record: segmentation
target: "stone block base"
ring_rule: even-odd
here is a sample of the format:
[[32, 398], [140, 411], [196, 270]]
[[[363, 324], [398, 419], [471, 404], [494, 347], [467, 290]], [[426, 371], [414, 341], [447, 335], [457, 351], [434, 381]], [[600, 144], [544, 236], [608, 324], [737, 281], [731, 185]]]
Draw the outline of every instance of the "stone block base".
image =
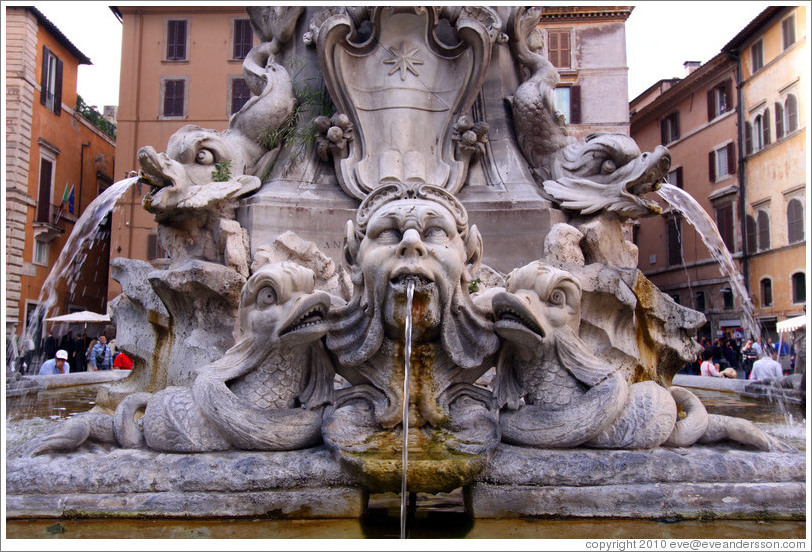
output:
[[682, 519], [745, 519], [804, 520], [806, 510], [806, 470], [804, 454], [765, 453], [734, 447], [697, 446], [685, 448], [626, 451], [581, 449], [567, 450], [543, 450], [520, 448], [502, 444], [488, 467], [467, 491], [468, 506], [476, 518], [560, 517], [587, 518]]

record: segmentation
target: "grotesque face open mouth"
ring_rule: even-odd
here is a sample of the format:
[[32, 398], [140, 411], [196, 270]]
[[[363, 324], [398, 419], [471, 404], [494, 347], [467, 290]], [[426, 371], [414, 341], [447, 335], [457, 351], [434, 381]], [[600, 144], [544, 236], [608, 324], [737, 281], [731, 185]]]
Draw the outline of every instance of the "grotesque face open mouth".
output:
[[415, 292], [425, 292], [434, 285], [434, 280], [426, 274], [420, 273], [416, 273], [406, 269], [397, 270], [390, 280], [390, 286], [397, 292], [405, 293], [410, 282], [414, 284], [414, 288]]
[[534, 335], [538, 340], [543, 340], [546, 334], [530, 311], [521, 300], [512, 294], [506, 292], [495, 295], [492, 302], [495, 320], [494, 330], [504, 337]]
[[279, 332], [280, 337], [291, 337], [296, 336], [302, 338], [311, 336], [315, 339], [326, 333], [327, 329], [326, 317], [329, 306], [329, 300], [322, 296], [324, 294], [319, 294], [306, 298], [299, 306]]
[[640, 205], [652, 212], [657, 214], [661, 213], [661, 208], [656, 202], [646, 199], [642, 196], [651, 192], [657, 191], [666, 179], [671, 163], [670, 154], [663, 148], [658, 146], [653, 153], [646, 155], [645, 162], [645, 167], [637, 178], [628, 181], [624, 187], [626, 192], [635, 198]]

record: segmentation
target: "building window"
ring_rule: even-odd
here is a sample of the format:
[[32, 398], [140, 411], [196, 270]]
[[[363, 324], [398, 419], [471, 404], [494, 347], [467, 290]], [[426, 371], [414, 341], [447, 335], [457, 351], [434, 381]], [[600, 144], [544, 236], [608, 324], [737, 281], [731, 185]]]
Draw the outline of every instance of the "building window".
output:
[[774, 107], [775, 107], [776, 127], [776, 139], [778, 140], [782, 138], [785, 134], [784, 129], [784, 112], [783, 105], [779, 102], [775, 102]]
[[788, 203], [787, 210], [788, 244], [796, 243], [804, 240], [804, 229], [803, 206], [800, 200], [796, 199], [792, 199]]
[[673, 266], [682, 265], [682, 255], [680, 235], [681, 235], [681, 219], [678, 217], [669, 219], [666, 224], [667, 236], [668, 258], [668, 265]]
[[754, 120], [752, 128], [752, 148], [753, 152], [757, 152], [764, 148], [764, 144], [763, 140], [764, 132], [764, 123], [762, 115], [757, 115]]
[[783, 20], [782, 23], [783, 50], [785, 50], [795, 43], [796, 39], [795, 28], [795, 16], [791, 14], [791, 16]]
[[708, 91], [707, 97], [708, 101], [708, 120], [710, 121], [732, 109], [732, 79], [727, 80]]
[[250, 90], [244, 78], [235, 78], [231, 80], [231, 109], [230, 114], [233, 114], [239, 111], [250, 98], [251, 94]]
[[754, 73], [764, 66], [763, 40], [760, 39], [755, 43], [751, 46], [750, 50], [751, 54], [751, 60], [752, 72]]
[[40, 102], [50, 110], [57, 114], [61, 114], [62, 79], [63, 75], [63, 62], [50, 51], [47, 46], [43, 46], [43, 52]]
[[552, 31], [548, 30], [548, 58], [554, 67], [559, 68], [567, 68], [571, 67], [571, 56], [570, 31]]
[[233, 59], [244, 59], [253, 46], [253, 34], [249, 19], [238, 19], [234, 21], [234, 34]]
[[679, 132], [679, 114], [675, 111], [661, 120], [661, 143], [665, 145], [678, 139], [680, 135]]
[[556, 111], [562, 114], [567, 124], [578, 124], [581, 122], [580, 111], [580, 86], [565, 86], [553, 89], [553, 98]]
[[763, 143], [763, 147], [765, 147], [771, 143], [770, 132], [770, 114], [769, 109], [765, 109], [763, 116], [762, 139]]
[[185, 79], [168, 79], [163, 81], [163, 117], [184, 117], [185, 95]]
[[794, 132], [798, 127], [798, 106], [797, 99], [793, 94], [789, 94], [786, 99], [784, 112], [785, 118], [785, 126], [787, 134]]
[[805, 303], [805, 275], [803, 272], [799, 272], [792, 275], [792, 296], [794, 304]]
[[772, 293], [772, 283], [769, 278], [765, 278], [760, 281], [761, 299], [761, 306], [766, 307], [772, 306], [773, 302]]
[[32, 260], [34, 264], [42, 266], [49, 266], [49, 244], [45, 242], [35, 239]]
[[683, 189], [683, 167], [678, 167], [675, 169], [668, 172], [667, 179], [668, 183], [678, 188]]
[[187, 46], [187, 20], [169, 20], [167, 23], [167, 42], [166, 59], [175, 61], [178, 60], [186, 60], [187, 56], [186, 52]]
[[727, 178], [730, 174], [735, 174], [736, 162], [734, 143], [731, 142], [709, 153], [709, 178], [712, 183]]
[[156, 233], [151, 233], [147, 235], [147, 260], [151, 261], [158, 259], [169, 258], [168, 253], [161, 247]]
[[750, 215], [746, 215], [746, 250], [748, 254], [753, 253], [757, 251], [757, 225], [754, 217]]
[[706, 312], [706, 299], [704, 291], [698, 291], [695, 295], [695, 310], [702, 312]]
[[735, 252], [734, 233], [733, 206], [732, 203], [716, 209], [716, 221], [719, 232], [728, 250], [731, 252]]
[[38, 200], [36, 214], [36, 222], [52, 223], [51, 215], [52, 213], [52, 187], [55, 171], [55, 158], [41, 151], [38, 193]]
[[745, 144], [745, 154], [750, 156], [753, 152], [753, 125], [749, 122], [745, 122], [744, 140]]
[[759, 210], [756, 218], [758, 238], [758, 251], [762, 251], [770, 249], [770, 222], [768, 213], [764, 210]]
[[725, 310], [730, 310], [734, 308], [734, 296], [732, 290], [729, 288], [722, 288], [721, 293], [723, 302], [723, 306]]

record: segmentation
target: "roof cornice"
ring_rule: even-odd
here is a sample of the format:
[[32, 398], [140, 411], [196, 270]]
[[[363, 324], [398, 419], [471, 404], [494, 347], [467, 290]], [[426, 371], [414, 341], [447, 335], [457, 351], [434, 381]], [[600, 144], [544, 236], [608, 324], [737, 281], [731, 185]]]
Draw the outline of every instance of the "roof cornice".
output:
[[27, 6], [26, 9], [30, 11], [37, 19], [40, 25], [44, 27], [50, 34], [78, 60], [79, 64], [93, 65], [91, 60], [83, 53], [62, 33], [60, 29], [35, 7]]
[[626, 21], [634, 8], [634, 6], [571, 6], [551, 7], [547, 6], [542, 8], [540, 23], [593, 20], [611, 20]]

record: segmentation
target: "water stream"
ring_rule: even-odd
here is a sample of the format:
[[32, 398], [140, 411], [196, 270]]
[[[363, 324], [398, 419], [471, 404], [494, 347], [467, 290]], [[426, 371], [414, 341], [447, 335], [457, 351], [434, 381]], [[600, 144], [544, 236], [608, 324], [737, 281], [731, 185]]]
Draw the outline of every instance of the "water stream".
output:
[[742, 315], [742, 326], [747, 334], [754, 338], [761, 337], [760, 329], [755, 319], [754, 308], [745, 284], [743, 277], [736, 267], [732, 257], [718, 230], [717, 225], [703, 208], [693, 197], [683, 190], [667, 183], [663, 183], [657, 192], [669, 205], [680, 213], [696, 230], [714, 260], [718, 262], [722, 274], [727, 277], [734, 293], [740, 300]]
[[[137, 181], [139, 177], [131, 177], [115, 183], [105, 190], [91, 202], [76, 222], [73, 229], [43, 285], [37, 301], [38, 305], [33, 313], [32, 320], [44, 320], [58, 301], [56, 286], [63, 277], [67, 277], [69, 286], [74, 287], [81, 272], [82, 266], [87, 256], [86, 251], [100, 237], [101, 223], [112, 211], [118, 199]], [[36, 323], [30, 325], [26, 330], [23, 342], [23, 350], [15, 353], [24, 355], [35, 341], [35, 332], [42, 332], [43, 327]], [[16, 368], [16, 358], [12, 358], [10, 365], [12, 369]]]
[[412, 329], [412, 308], [414, 289], [414, 282], [410, 280], [407, 285], [407, 295], [405, 325], [404, 368], [403, 400], [402, 415], [403, 436], [402, 447], [402, 472], [400, 518], [400, 538], [405, 540], [406, 536], [407, 502], [408, 498], [407, 479], [408, 445], [409, 419], [411, 347]]

